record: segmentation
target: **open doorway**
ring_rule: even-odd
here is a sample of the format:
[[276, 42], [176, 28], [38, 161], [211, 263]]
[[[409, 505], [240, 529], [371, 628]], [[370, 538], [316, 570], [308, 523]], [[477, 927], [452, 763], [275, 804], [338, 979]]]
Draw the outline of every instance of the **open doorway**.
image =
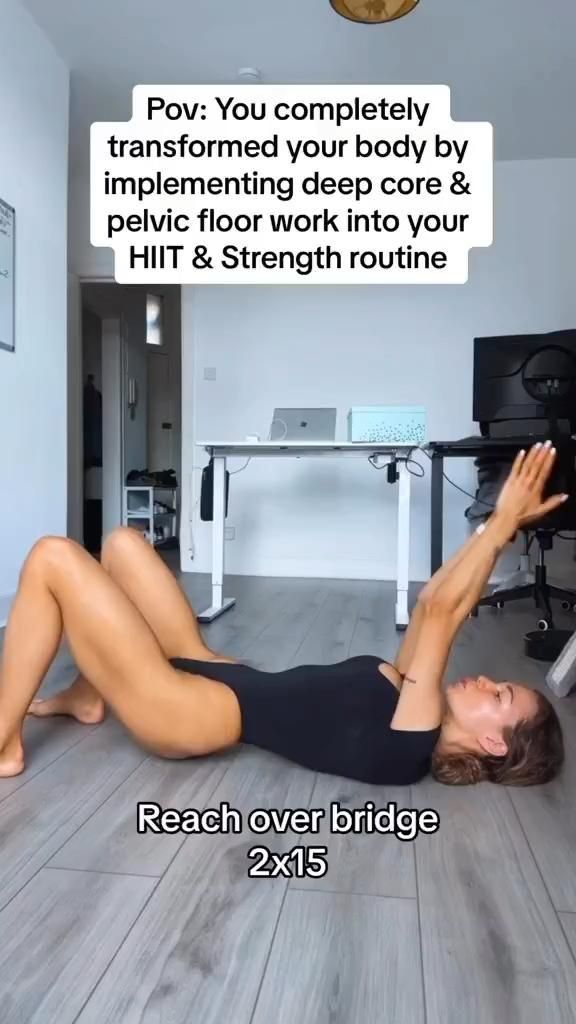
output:
[[81, 313], [83, 388], [82, 398], [83, 420], [82, 452], [83, 470], [83, 542], [88, 551], [95, 554], [100, 551], [103, 531], [103, 487], [102, 483], [103, 447], [102, 368], [102, 319], [87, 305], [83, 305]]
[[110, 282], [81, 282], [81, 350], [82, 428], [81, 479], [76, 481], [82, 512], [82, 543], [92, 553], [98, 556], [104, 536], [121, 523], [140, 530], [159, 549], [178, 549], [181, 469], [181, 297], [179, 287], [161, 285], [157, 287], [125, 286]]

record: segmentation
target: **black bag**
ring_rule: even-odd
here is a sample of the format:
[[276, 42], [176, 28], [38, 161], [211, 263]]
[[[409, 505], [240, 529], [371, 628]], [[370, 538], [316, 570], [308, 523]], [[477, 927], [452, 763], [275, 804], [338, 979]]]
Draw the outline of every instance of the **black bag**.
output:
[[[200, 511], [201, 521], [209, 522], [213, 521], [213, 501], [214, 479], [213, 464], [215, 459], [211, 458], [209, 464], [204, 468], [202, 473], [201, 494]], [[226, 470], [225, 477], [225, 519], [228, 515], [229, 493], [229, 483], [230, 473]]]

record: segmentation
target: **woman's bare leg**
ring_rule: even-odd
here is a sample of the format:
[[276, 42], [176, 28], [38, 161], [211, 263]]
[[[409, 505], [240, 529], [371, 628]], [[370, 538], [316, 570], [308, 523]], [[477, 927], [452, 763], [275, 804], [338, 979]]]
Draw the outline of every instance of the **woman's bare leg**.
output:
[[[166, 657], [181, 657], [196, 660], [213, 660], [234, 661], [211, 650], [204, 641], [194, 611], [174, 576], [151, 545], [135, 530], [121, 527], [109, 535], [102, 548], [101, 565], [138, 609], [150, 627]], [[104, 701], [93, 687], [80, 674], [69, 687], [51, 698], [33, 701], [28, 712], [39, 717], [55, 715], [69, 715], [86, 724], [93, 724], [103, 720], [105, 713]]]
[[0, 775], [13, 775], [23, 769], [21, 727], [26, 711], [57, 651], [64, 629], [79, 670], [141, 743], [164, 756], [194, 756], [234, 744], [240, 733], [240, 715], [235, 696], [226, 686], [200, 677], [188, 677], [172, 669], [151, 629], [137, 609], [101, 566], [76, 543], [59, 538], [46, 538], [35, 546], [24, 566], [17, 595], [7, 627], [0, 678]]
[[197, 621], [196, 614], [175, 577], [149, 542], [137, 530], [121, 527], [112, 532], [104, 542], [101, 559], [103, 568], [107, 571], [141, 613], [151, 628], [167, 658], [179, 657], [197, 660], [209, 660], [217, 655], [206, 645]]

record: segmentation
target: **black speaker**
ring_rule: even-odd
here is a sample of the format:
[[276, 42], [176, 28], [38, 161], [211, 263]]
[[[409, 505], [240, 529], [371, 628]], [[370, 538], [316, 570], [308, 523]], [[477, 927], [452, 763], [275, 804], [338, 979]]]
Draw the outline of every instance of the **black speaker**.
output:
[[[210, 522], [214, 519], [213, 510], [214, 470], [214, 461], [211, 457], [209, 464], [203, 470], [202, 474], [201, 493], [200, 510], [201, 520]], [[228, 515], [229, 495], [229, 483], [230, 473], [226, 470], [225, 477], [225, 519]]]

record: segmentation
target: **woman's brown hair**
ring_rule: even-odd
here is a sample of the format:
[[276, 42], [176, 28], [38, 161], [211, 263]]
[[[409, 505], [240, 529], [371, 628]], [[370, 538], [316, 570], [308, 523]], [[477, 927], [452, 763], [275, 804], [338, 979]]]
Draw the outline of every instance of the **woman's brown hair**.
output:
[[439, 782], [450, 785], [465, 785], [485, 781], [513, 786], [527, 786], [549, 782], [557, 775], [564, 761], [564, 743], [559, 719], [550, 701], [543, 694], [538, 694], [538, 709], [535, 715], [510, 729], [504, 730], [504, 739], [509, 747], [506, 755], [499, 757], [466, 752], [451, 754], [434, 754], [430, 772]]

